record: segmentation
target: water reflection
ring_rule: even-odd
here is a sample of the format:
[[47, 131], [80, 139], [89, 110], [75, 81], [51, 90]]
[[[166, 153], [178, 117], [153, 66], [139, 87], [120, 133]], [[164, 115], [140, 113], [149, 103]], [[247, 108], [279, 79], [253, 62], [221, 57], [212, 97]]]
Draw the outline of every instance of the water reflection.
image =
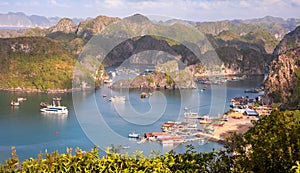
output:
[[61, 114], [55, 115], [57, 114], [52, 114], [41, 112], [42, 115], [45, 120], [46, 118], [46, 120], [51, 122], [52, 123], [61, 124], [59, 125], [64, 125], [66, 123], [68, 115], [66, 114]]

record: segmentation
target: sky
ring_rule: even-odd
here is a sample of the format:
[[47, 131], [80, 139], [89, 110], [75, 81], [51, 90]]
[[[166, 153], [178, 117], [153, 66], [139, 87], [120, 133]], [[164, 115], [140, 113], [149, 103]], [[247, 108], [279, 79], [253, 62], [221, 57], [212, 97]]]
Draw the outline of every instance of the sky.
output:
[[23, 12], [28, 15], [39, 15], [48, 17], [52, 17], [56, 16], [60, 17], [79, 18], [95, 17], [99, 15], [103, 15], [123, 18], [137, 13], [145, 15], [153, 15], [201, 22], [202, 21], [210, 21], [240, 19], [249, 19], [270, 16], [286, 18], [300, 18], [300, 0], [0, 0], [0, 13], [17, 12]]

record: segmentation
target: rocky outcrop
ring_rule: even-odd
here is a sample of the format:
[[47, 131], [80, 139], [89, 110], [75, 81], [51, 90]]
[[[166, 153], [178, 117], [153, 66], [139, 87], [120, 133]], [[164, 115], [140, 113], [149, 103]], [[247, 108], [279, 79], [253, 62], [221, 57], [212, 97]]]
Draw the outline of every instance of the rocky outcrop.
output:
[[194, 81], [192, 72], [188, 68], [182, 69], [184, 70], [179, 70], [178, 64], [175, 60], [162, 64], [158, 65], [155, 71], [151, 74], [138, 76], [133, 79], [123, 79], [116, 82], [112, 85], [112, 88], [142, 88], [155, 89], [159, 88], [166, 89], [177, 89], [196, 88], [196, 85]]
[[265, 86], [265, 98], [266, 102], [270, 103], [279, 102], [286, 103], [289, 101], [289, 97], [291, 96], [293, 91], [294, 85], [295, 70], [299, 67], [300, 57], [300, 48], [296, 48], [298, 49], [291, 50], [285, 53], [280, 55], [271, 62], [268, 78], [266, 79]]
[[[300, 63], [300, 27], [298, 27], [293, 31], [286, 35], [275, 49], [273, 54], [275, 58], [272, 62], [269, 69], [269, 74], [267, 79], [265, 82], [265, 98], [266, 102], [271, 103], [278, 103], [289, 104], [291, 98], [289, 97], [293, 96], [293, 100], [297, 100], [294, 95], [294, 90], [296, 86], [295, 85], [296, 70], [298, 70]], [[298, 97], [300, 96], [295, 96]]]
[[287, 34], [280, 42], [276, 47], [273, 54], [275, 55], [279, 55], [286, 52], [291, 49], [294, 49], [300, 47], [300, 26], [298, 26], [295, 30]]
[[76, 31], [76, 34], [83, 38], [87, 38], [87, 39], [91, 38], [92, 35], [95, 35], [99, 33], [104, 30], [104, 28], [108, 25], [112, 23], [120, 20], [120, 18], [115, 17], [99, 16], [98, 17], [80, 22]]
[[55, 26], [51, 27], [48, 29], [50, 33], [61, 31], [61, 32], [70, 33], [74, 33], [76, 31], [77, 25], [70, 19], [68, 18], [64, 18], [60, 20]]

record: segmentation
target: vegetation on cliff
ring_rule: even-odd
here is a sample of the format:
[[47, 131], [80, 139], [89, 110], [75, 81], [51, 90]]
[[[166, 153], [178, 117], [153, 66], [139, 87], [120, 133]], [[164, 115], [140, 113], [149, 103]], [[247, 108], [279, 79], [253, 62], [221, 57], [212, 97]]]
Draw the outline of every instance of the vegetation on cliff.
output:
[[0, 87], [4, 88], [36, 89], [40, 90], [57, 89], [68, 89], [72, 88], [72, 77], [75, 60], [69, 52], [60, 44], [48, 38], [42, 37], [20, 37], [18, 38], [12, 38], [0, 39], [0, 47], [1, 51], [0, 58], [0, 77], [1, 75]]
[[299, 25], [296, 29], [285, 35], [285, 36], [276, 47], [274, 51], [274, 55], [279, 55], [285, 53], [289, 50], [294, 49], [300, 47], [300, 27]]
[[274, 52], [275, 59], [271, 63], [268, 77], [265, 83], [265, 96], [266, 102], [273, 103], [280, 103], [283, 108], [294, 109], [299, 109], [300, 107], [299, 105], [300, 101], [299, 93], [300, 87], [299, 78], [300, 72], [299, 74], [300, 62], [300, 31], [300, 27], [297, 27], [296, 30], [291, 32], [285, 36], [276, 48]]
[[194, 81], [193, 75], [189, 68], [182, 69], [180, 70], [178, 66], [178, 64], [176, 60], [172, 60], [162, 64], [158, 64], [155, 69], [153, 73], [138, 76], [132, 79], [123, 79], [116, 82], [112, 85], [112, 88], [144, 88], [155, 89], [159, 88], [168, 89], [175, 89], [192, 88], [196, 88], [196, 85]]
[[69, 148], [65, 154], [58, 154], [58, 152], [39, 154], [36, 159], [30, 158], [21, 162], [19, 160], [14, 147], [12, 149], [12, 157], [0, 166], [0, 172], [210, 172], [214, 173], [225, 172], [241, 173], [242, 172], [261, 172], [270, 173], [277, 172], [290, 173], [300, 171], [300, 166], [299, 162], [300, 154], [300, 111], [279, 112], [277, 109], [269, 116], [262, 116], [249, 131], [242, 135], [236, 134], [228, 139], [230, 143], [221, 151], [217, 151], [201, 153], [197, 153], [193, 150], [193, 146], [187, 146], [185, 153], [179, 154], [172, 151], [162, 155], [154, 151], [150, 156], [144, 156], [141, 151], [137, 151], [130, 155], [126, 153], [120, 155], [121, 146], [115, 147], [113, 145], [107, 148], [105, 156], [99, 158], [98, 147], [86, 152], [78, 149], [74, 152]]

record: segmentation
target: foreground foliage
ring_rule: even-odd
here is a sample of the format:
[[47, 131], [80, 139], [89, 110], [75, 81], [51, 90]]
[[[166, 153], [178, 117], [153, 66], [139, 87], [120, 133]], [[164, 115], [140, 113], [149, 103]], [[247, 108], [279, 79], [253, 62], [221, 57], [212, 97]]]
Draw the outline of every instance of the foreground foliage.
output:
[[249, 131], [243, 135], [233, 135], [229, 140], [230, 144], [225, 146], [226, 151], [215, 151], [207, 153], [195, 153], [193, 146], [187, 146], [186, 152], [182, 154], [177, 154], [172, 151], [163, 155], [153, 152], [148, 156], [144, 156], [141, 151], [137, 151], [130, 155], [126, 154], [120, 154], [118, 149], [112, 146], [107, 149], [106, 156], [100, 158], [98, 152], [98, 148], [95, 148], [88, 152], [84, 152], [78, 148], [74, 153], [70, 148], [64, 155], [57, 152], [41, 154], [35, 159], [31, 158], [24, 161], [20, 162], [16, 154], [14, 146], [12, 149], [12, 158], [7, 160], [5, 164], [0, 166], [0, 172], [210, 172], [214, 173], [225, 172], [294, 172], [299, 173], [300, 171], [300, 111], [294, 111], [280, 112], [276, 110], [269, 116], [261, 117]]
[[230, 170], [223, 164], [223, 160], [218, 159], [217, 155], [221, 154], [217, 152], [205, 153], [196, 153], [190, 148], [183, 154], [177, 154], [173, 152], [167, 153], [164, 156], [154, 152], [149, 156], [144, 156], [141, 151], [137, 151], [131, 155], [125, 154], [121, 154], [109, 151], [105, 157], [99, 158], [98, 152], [98, 148], [95, 148], [88, 152], [84, 152], [77, 148], [74, 155], [71, 149], [67, 149], [67, 154], [58, 154], [58, 152], [40, 154], [37, 159], [30, 158], [20, 163], [13, 147], [12, 154], [12, 158], [6, 161], [6, 164], [1, 167], [0, 172], [223, 172], [227, 172]]

